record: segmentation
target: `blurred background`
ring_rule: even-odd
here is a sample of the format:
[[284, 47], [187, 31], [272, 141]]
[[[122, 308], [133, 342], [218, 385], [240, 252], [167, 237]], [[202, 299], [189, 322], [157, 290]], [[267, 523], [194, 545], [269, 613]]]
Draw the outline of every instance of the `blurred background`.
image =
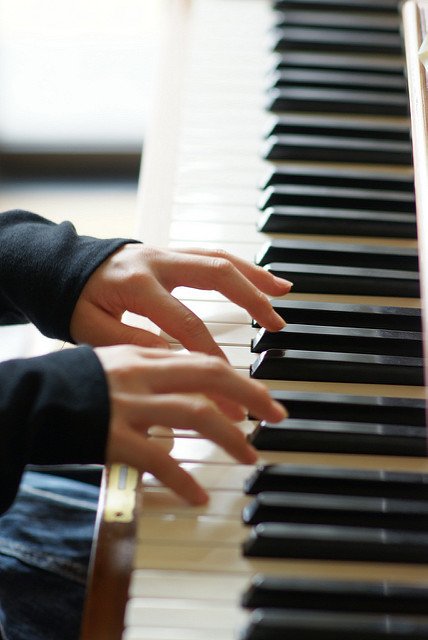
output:
[[[27, 0], [0, 0], [0, 211], [17, 208], [29, 210], [56, 221], [72, 220], [79, 233], [104, 237], [134, 237], [136, 228], [137, 184], [162, 27], [163, 3], [157, 0]], [[36, 355], [62, 347], [62, 343], [45, 338], [31, 325], [0, 327], [0, 360], [12, 357]]]
[[90, 0], [0, 0], [0, 210], [23, 207], [55, 220], [71, 219], [80, 232], [107, 237], [112, 235], [133, 236], [137, 182], [160, 35], [162, 3], [152, 0]]

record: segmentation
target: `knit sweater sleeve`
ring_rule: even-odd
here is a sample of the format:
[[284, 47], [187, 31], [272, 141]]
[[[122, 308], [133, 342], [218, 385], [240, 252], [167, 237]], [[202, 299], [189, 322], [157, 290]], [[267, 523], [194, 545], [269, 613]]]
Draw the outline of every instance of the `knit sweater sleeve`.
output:
[[73, 342], [69, 331], [70, 321], [75, 305], [86, 282], [95, 269], [115, 251], [123, 245], [136, 240], [118, 238], [103, 240], [87, 236], [79, 236], [70, 221], [56, 224], [34, 213], [18, 210], [0, 213], [0, 324], [9, 324], [33, 322], [45, 336]]
[[103, 463], [104, 459], [110, 413], [107, 383], [100, 363], [94, 351], [87, 346], [74, 349], [69, 349], [34, 358], [12, 360], [0, 363], [0, 512], [6, 510], [14, 500], [25, 465], [32, 464]]

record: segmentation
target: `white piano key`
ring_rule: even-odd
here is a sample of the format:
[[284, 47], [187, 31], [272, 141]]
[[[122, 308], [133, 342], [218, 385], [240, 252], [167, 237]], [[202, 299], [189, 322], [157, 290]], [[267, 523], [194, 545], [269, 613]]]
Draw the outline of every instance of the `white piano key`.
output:
[[256, 358], [256, 354], [251, 353], [249, 349], [249, 345], [243, 346], [227, 346], [221, 345], [223, 351], [232, 367], [236, 369], [243, 369], [248, 372], [250, 367], [253, 364]]
[[158, 627], [158, 628], [149, 627], [145, 626], [133, 626], [126, 629], [121, 640], [236, 640], [236, 633], [232, 630], [205, 629], [185, 628]]
[[193, 289], [189, 287], [178, 287], [173, 291], [173, 295], [181, 300], [186, 301], [192, 300], [199, 301], [207, 301], [226, 302], [227, 298], [217, 291], [213, 290], [205, 290]]
[[373, 296], [357, 296], [337, 295], [315, 294], [305, 294], [293, 292], [281, 298], [288, 298], [292, 300], [313, 301], [343, 303], [348, 304], [368, 304], [382, 306], [394, 306], [414, 308], [421, 308], [421, 303], [419, 299], [393, 297]]
[[[223, 157], [227, 155], [230, 157], [243, 156], [244, 158], [247, 154], [256, 155], [259, 151], [260, 145], [248, 142], [238, 146], [233, 139], [226, 140], [219, 139], [210, 141], [209, 148], [201, 148], [201, 142], [192, 144], [191, 141], [181, 145], [179, 149], [180, 156], [184, 157], [188, 156], [193, 157], [197, 156], [200, 157], [206, 155], [210, 157], [216, 156]], [[241, 204], [246, 204], [251, 193], [242, 194]], [[235, 201], [239, 202], [239, 192]]]
[[[224, 242], [221, 242], [221, 248], [232, 254], [239, 256], [251, 262], [254, 261], [254, 258], [260, 249], [261, 243], [240, 243], [236, 241], [230, 242], [225, 240]], [[214, 250], [219, 248], [219, 243], [209, 240], [175, 240], [177, 239], [169, 241], [169, 247], [173, 249], [178, 248], [184, 249], [189, 248], [193, 249], [198, 248], [204, 248], [210, 250]]]
[[[233, 303], [226, 301], [199, 301], [190, 299], [177, 295], [177, 289], [174, 295], [180, 299], [195, 313], [205, 322], [247, 325], [251, 324], [251, 317], [246, 310]], [[186, 289], [187, 294], [190, 289]]]
[[241, 182], [246, 185], [251, 189], [259, 185], [261, 180], [266, 175], [266, 166], [261, 164], [246, 161], [243, 166], [239, 164], [239, 170], [236, 170], [236, 163], [228, 159], [194, 157], [182, 161], [180, 165], [181, 169], [177, 172], [177, 183], [181, 183], [184, 176], [184, 184], [192, 185], [196, 188], [205, 182], [210, 184], [212, 180], [214, 185], [225, 187]]
[[242, 543], [248, 537], [248, 532], [239, 519], [237, 513], [232, 520], [228, 518], [227, 513], [223, 516], [221, 512], [213, 515], [209, 514], [198, 515], [185, 514], [181, 516], [169, 513], [156, 516], [143, 515], [139, 521], [138, 539], [139, 543], [148, 544], [152, 542], [159, 543], [179, 543], [195, 545], [217, 544], [227, 546], [234, 546]]
[[[251, 365], [256, 359], [257, 355], [250, 352], [248, 346], [227, 346], [221, 345], [221, 348], [231, 366], [236, 369], [243, 370], [248, 374]], [[170, 343], [170, 350], [176, 352], [183, 352], [185, 351], [179, 343], [174, 344]], [[244, 431], [248, 432], [248, 428], [246, 426]]]
[[419, 565], [390, 564], [325, 561], [316, 562], [297, 560], [261, 559], [243, 557], [239, 548], [181, 545], [137, 545], [135, 560], [135, 569], [168, 570], [222, 573], [236, 575], [246, 575], [249, 581], [254, 574], [263, 573], [277, 576], [292, 575], [296, 577], [318, 577], [326, 579], [379, 580], [379, 575], [384, 580], [425, 583], [427, 579], [427, 566]]
[[[180, 466], [193, 475], [204, 488], [210, 491], [224, 490], [242, 493], [242, 489], [244, 482], [252, 472], [253, 468], [246, 465], [242, 465], [237, 463], [233, 465], [227, 464], [223, 464], [207, 465], [201, 462], [195, 463], [181, 463]], [[144, 474], [143, 479], [143, 487], [159, 487], [159, 480], [148, 474]], [[178, 503], [176, 499], [175, 505], [183, 506], [182, 500]]]
[[172, 221], [170, 237], [172, 241], [206, 241], [208, 238], [210, 242], [222, 242], [222, 241], [252, 244], [259, 242], [260, 244], [261, 235], [252, 224], [225, 224], [191, 221], [192, 222], [182, 221]]
[[125, 625], [142, 625], [164, 627], [166, 619], [172, 628], [187, 628], [191, 619], [192, 627], [198, 629], [204, 629], [233, 630], [243, 623], [247, 614], [233, 606], [229, 606], [213, 601], [202, 602], [189, 600], [163, 599], [149, 598], [145, 599], [133, 598], [128, 603], [125, 620]]
[[[211, 198], [212, 204], [205, 204], [211, 201], [202, 191], [195, 195], [193, 202], [187, 195], [187, 190], [183, 192], [182, 200], [186, 203], [174, 205], [172, 212], [172, 219], [179, 221], [222, 222], [235, 224], [240, 223], [251, 224], [255, 225], [258, 216], [258, 212], [254, 206], [243, 206], [230, 204], [232, 196], [233, 188], [230, 188], [231, 196], [226, 193], [226, 191], [217, 198]], [[223, 199], [223, 207], [216, 204]], [[204, 204], [199, 205], [198, 199]]]
[[[201, 437], [199, 433], [195, 431], [187, 429], [182, 429], [165, 427], [163, 426], [155, 425], [149, 428], [149, 434], [153, 436], [170, 438], [173, 437], [181, 437], [194, 438]], [[237, 424], [238, 428], [245, 434], [248, 435], [254, 431], [254, 425], [253, 421], [246, 420]], [[174, 351], [174, 347], [170, 350]]]
[[132, 597], [157, 597], [174, 598], [178, 597], [186, 599], [191, 598], [198, 600], [210, 599], [224, 601], [230, 603], [237, 602], [247, 584], [247, 580], [244, 576], [206, 574], [202, 573], [195, 574], [188, 572], [154, 571], [137, 570], [133, 572], [129, 592]]
[[201, 189], [210, 189], [214, 190], [220, 187], [223, 189], [246, 188], [252, 190], [261, 183], [261, 177], [264, 173], [263, 169], [253, 168], [236, 172], [227, 171], [223, 163], [219, 162], [205, 162], [201, 165], [193, 161], [185, 163], [177, 174], [177, 182], [185, 189], [194, 188], [196, 184]]
[[[202, 438], [196, 439], [177, 438], [173, 443], [172, 456], [181, 462], [202, 462], [206, 464], [234, 464], [234, 459], [226, 453], [219, 447], [210, 441]], [[291, 462], [322, 464], [353, 466], [359, 467], [365, 460], [365, 456], [355, 455], [317, 454], [297, 453], [273, 451], [259, 451], [258, 464], [273, 464]], [[428, 459], [422, 458], [396, 457], [390, 458], [379, 456], [372, 457], [373, 464], [380, 468], [387, 464], [387, 468], [393, 468], [407, 470], [417, 469], [428, 473]]]
[[[425, 395], [425, 391], [423, 387], [392, 385], [370, 384], [357, 384], [328, 382], [299, 381], [275, 380], [261, 380], [270, 390], [300, 391], [326, 393], [336, 393], [365, 396], [364, 395], [386, 397], [400, 397], [424, 399]], [[241, 369], [240, 372], [246, 375], [245, 369]]]
[[[428, 459], [421, 458], [372, 456], [366, 455], [342, 455], [319, 453], [295, 452], [283, 452], [279, 462], [286, 464], [292, 464], [318, 466], [332, 466], [348, 468], [373, 469], [382, 468], [386, 470], [409, 471], [424, 473], [428, 472]], [[228, 504], [233, 504], [234, 496], [228, 493], [242, 492], [245, 480], [253, 473], [254, 468], [246, 465], [217, 463], [205, 464], [202, 460], [194, 463], [184, 462], [179, 464], [196, 478], [200, 484], [210, 491], [211, 499], [218, 501], [228, 496]], [[159, 511], [158, 504], [161, 500], [167, 509], [172, 509], [178, 513], [186, 513], [189, 508], [188, 504], [171, 492], [160, 486], [158, 481], [145, 474], [144, 483], [152, 489], [158, 489], [147, 494], [151, 510]], [[205, 507], [200, 507], [198, 513], [204, 513]], [[214, 505], [213, 512], [218, 508]], [[242, 505], [238, 502], [238, 508]]]
[[[249, 501], [247, 496], [243, 495], [242, 487], [240, 491], [226, 490], [211, 490], [209, 503], [201, 506], [191, 506], [185, 501], [170, 490], [163, 487], [145, 487], [143, 491], [143, 503], [144, 507], [139, 524], [139, 535], [147, 539], [144, 522], [146, 516], [169, 514], [170, 515], [187, 517], [192, 519], [198, 516], [220, 516], [225, 518], [225, 520], [239, 521], [241, 512], [244, 507]], [[251, 474], [251, 469], [248, 469], [248, 478]]]
[[[257, 335], [257, 329], [249, 326], [226, 323], [207, 323], [206, 325], [211, 335], [219, 344], [227, 346], [249, 346], [252, 339]], [[171, 343], [177, 343], [178, 341], [174, 338], [163, 332], [160, 334]]]

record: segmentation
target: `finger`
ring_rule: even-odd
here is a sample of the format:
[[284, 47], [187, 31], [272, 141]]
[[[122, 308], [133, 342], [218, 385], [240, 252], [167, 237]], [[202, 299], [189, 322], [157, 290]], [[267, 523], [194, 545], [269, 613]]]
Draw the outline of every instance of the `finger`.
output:
[[218, 394], [212, 394], [208, 393], [207, 395], [212, 401], [216, 403], [220, 410], [224, 413], [232, 420], [236, 422], [239, 422], [247, 418], [247, 413], [246, 409], [237, 403], [233, 401], [226, 399]]
[[266, 294], [276, 296], [284, 295], [289, 292], [293, 283], [288, 280], [274, 276], [261, 267], [249, 262], [238, 256], [229, 253], [221, 249], [213, 250], [202, 248], [187, 248], [185, 249], [173, 249], [179, 253], [184, 253], [214, 258], [222, 258], [229, 261], [246, 277], [261, 290]]
[[128, 325], [123, 323], [98, 307], [89, 303], [85, 311], [86, 317], [86, 324], [79, 330], [78, 342], [85, 343], [95, 346], [106, 346], [122, 344], [131, 344], [148, 348], [169, 349], [169, 344], [164, 338], [146, 330]]
[[284, 419], [287, 415], [285, 409], [271, 398], [267, 389], [262, 383], [243, 376], [236, 372], [225, 362], [218, 358], [195, 355], [189, 358], [184, 356], [159, 360], [154, 361], [150, 369], [150, 377], [145, 381], [155, 393], [188, 392], [192, 393], [216, 394], [247, 408], [254, 416], [274, 422]]
[[161, 483], [168, 487], [194, 506], [206, 504], [209, 498], [207, 492], [172, 458], [155, 442], [145, 438], [129, 429], [119, 448], [112, 447], [109, 456], [109, 462], [121, 462], [136, 468], [141, 472], [148, 472], [155, 476]]
[[[158, 283], [153, 283], [151, 293], [151, 298], [150, 319], [165, 332], [177, 340], [187, 349], [220, 357], [226, 359], [226, 357], [209, 332], [202, 320], [187, 307], [169, 293]], [[137, 302], [137, 307], [131, 310], [136, 313], [146, 313], [143, 308], [139, 309]]]
[[221, 447], [233, 457], [243, 464], [254, 464], [258, 458], [255, 450], [247, 441], [245, 436], [240, 429], [221, 413], [217, 407], [205, 397], [196, 395], [168, 394], [146, 397], [143, 401], [139, 400], [133, 404], [128, 415], [129, 422], [138, 430], [142, 428], [146, 430], [149, 425], [157, 425], [176, 428], [195, 430]]
[[[183, 257], [181, 264], [176, 265], [177, 280], [180, 275], [178, 284], [200, 289], [217, 290], [233, 302], [246, 309], [253, 318], [262, 326], [271, 331], [277, 331], [284, 327], [284, 321], [274, 310], [266, 294], [261, 289], [261, 285], [269, 293], [276, 295], [281, 295], [288, 292], [291, 287], [291, 282], [282, 288], [277, 285], [273, 287], [266, 287], [266, 282], [273, 282], [271, 275], [261, 268], [234, 257], [223, 257], [222, 252], [217, 252], [212, 255], [204, 256], [194, 255], [192, 260], [187, 256]], [[246, 274], [241, 272], [242, 268]]]

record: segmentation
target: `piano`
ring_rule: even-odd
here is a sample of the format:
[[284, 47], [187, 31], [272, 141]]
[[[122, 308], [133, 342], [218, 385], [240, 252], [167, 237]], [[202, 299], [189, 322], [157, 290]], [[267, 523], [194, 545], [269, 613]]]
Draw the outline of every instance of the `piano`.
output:
[[151, 477], [117, 464], [105, 470], [81, 640], [257, 640], [287, 638], [428, 639], [428, 498], [423, 334], [428, 330], [420, 301], [426, 299], [427, 219], [426, 75], [418, 57], [428, 15], [428, 2], [379, 0], [172, 0], [166, 3], [166, 35], [154, 121], [144, 151], [138, 235], [146, 242], [159, 245], [219, 247], [259, 263], [295, 282], [292, 294], [273, 302], [289, 323], [279, 335], [260, 330], [246, 313], [215, 293], [180, 289], [175, 294], [202, 317], [241, 375], [258, 376], [289, 409], [290, 418], [281, 425], [258, 424], [249, 418], [241, 426], [261, 452], [255, 468], [239, 464], [195, 433], [155, 429], [153, 433], [211, 492], [211, 502], [204, 508], [189, 507]]

